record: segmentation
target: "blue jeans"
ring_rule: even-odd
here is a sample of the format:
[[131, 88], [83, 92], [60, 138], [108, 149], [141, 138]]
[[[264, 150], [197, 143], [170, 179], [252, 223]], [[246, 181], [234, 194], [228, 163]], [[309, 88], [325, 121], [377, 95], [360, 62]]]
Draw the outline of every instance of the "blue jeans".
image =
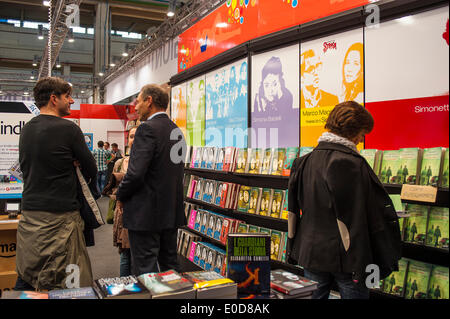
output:
[[123, 277], [131, 275], [131, 256], [130, 249], [124, 249], [120, 254], [120, 277]]
[[98, 171], [97, 176], [97, 185], [100, 195], [106, 185], [106, 180], [107, 170], [103, 171]]
[[313, 294], [312, 299], [328, 299], [331, 287], [334, 281], [336, 281], [342, 299], [369, 299], [369, 289], [363, 286], [355, 284], [352, 279], [352, 275], [348, 273], [339, 273], [317, 272], [304, 269], [304, 276], [308, 279], [318, 282], [318, 288]]

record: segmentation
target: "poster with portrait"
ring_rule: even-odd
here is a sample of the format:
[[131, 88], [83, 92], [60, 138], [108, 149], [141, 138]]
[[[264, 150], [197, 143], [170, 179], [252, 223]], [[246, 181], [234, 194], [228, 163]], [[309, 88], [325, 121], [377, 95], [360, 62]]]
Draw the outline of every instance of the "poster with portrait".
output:
[[207, 146], [224, 147], [232, 146], [246, 149], [247, 145], [248, 107], [248, 89], [247, 78], [248, 64], [247, 59], [243, 59], [207, 74], [206, 77], [206, 113], [205, 117], [206, 121], [205, 142]]
[[364, 104], [364, 59], [363, 28], [301, 43], [300, 62], [300, 147], [316, 147], [318, 139], [325, 130], [324, 126], [331, 110], [338, 104], [345, 101], [354, 101]]
[[290, 46], [252, 56], [252, 71], [251, 138], [251, 148], [282, 147], [293, 147], [298, 146], [299, 140], [298, 128], [299, 126], [299, 94], [298, 90], [299, 86], [299, 44]]
[[89, 150], [92, 151], [93, 151], [93, 133], [83, 133], [85, 141], [87, 145]]
[[180, 128], [186, 138], [186, 82], [178, 85], [171, 88], [171, 118], [174, 123]]
[[384, 22], [375, 27], [365, 28], [366, 99], [366, 107], [374, 118], [375, 123], [373, 131], [366, 136], [365, 148], [374, 148], [384, 150], [391, 150], [412, 147], [430, 148], [435, 147], [448, 147], [449, 142], [449, 10], [448, 6]]
[[197, 146], [205, 146], [204, 140], [205, 120], [205, 76], [203, 75], [192, 80], [187, 83], [187, 98], [186, 133], [186, 140], [188, 145]]

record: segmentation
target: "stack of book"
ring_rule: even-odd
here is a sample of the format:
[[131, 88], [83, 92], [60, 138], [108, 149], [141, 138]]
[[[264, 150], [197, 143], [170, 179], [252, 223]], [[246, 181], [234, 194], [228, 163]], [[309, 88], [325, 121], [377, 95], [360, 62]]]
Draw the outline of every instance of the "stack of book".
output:
[[200, 242], [192, 242], [190, 247], [188, 259], [197, 265], [201, 268], [207, 271], [213, 271], [219, 274], [224, 276], [226, 272], [226, 252], [222, 249], [216, 246], [209, 243], [198, 241]]
[[136, 276], [131, 275], [124, 277], [102, 278], [94, 280], [94, 288], [96, 292], [100, 299], [150, 299], [150, 293], [148, 289], [138, 280]]
[[271, 283], [270, 285], [275, 295], [280, 299], [311, 299], [313, 293], [318, 287], [318, 283], [316, 282], [297, 275], [285, 270], [277, 269], [271, 271]]
[[196, 299], [237, 299], [237, 284], [230, 279], [222, 276], [214, 271], [196, 271], [194, 272], [186, 272], [181, 274], [186, 278], [191, 281], [194, 286], [196, 294]]
[[150, 299], [195, 299], [195, 291], [192, 282], [187, 279], [174, 270], [172, 269], [167, 271], [158, 273], [149, 273], [141, 275], [137, 277], [140, 283], [142, 283], [150, 293]]

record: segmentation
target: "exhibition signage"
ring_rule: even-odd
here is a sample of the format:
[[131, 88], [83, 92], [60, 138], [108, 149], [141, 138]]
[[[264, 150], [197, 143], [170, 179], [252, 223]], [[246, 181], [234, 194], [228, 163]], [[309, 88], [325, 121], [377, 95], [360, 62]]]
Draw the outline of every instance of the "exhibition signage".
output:
[[183, 71], [247, 41], [278, 31], [365, 5], [371, 2], [367, 0], [273, 0], [269, 1], [253, 0], [229, 0], [221, 6], [179, 36], [178, 49], [178, 73]]

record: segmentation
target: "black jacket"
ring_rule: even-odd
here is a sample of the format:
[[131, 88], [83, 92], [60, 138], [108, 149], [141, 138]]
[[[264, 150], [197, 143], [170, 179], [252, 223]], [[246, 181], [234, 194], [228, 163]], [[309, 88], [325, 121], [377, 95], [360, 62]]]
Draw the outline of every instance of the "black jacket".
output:
[[[398, 270], [398, 261], [401, 257], [401, 239], [398, 218], [390, 198], [375, 174], [366, 161], [360, 154], [340, 144], [321, 142], [312, 152], [295, 160], [292, 167], [288, 189], [289, 211], [298, 215], [293, 247], [290, 254], [301, 266], [312, 271], [353, 273], [355, 279], [363, 281], [368, 274], [365, 268], [372, 263], [380, 266], [380, 279], [386, 278], [392, 271]], [[299, 213], [302, 209], [301, 219]]]
[[[117, 199], [123, 202], [124, 207], [123, 220], [124, 228], [136, 231], [161, 231], [167, 229], [173, 229], [186, 224], [183, 206], [183, 182], [184, 168], [182, 150], [186, 150], [186, 145], [184, 137], [179, 128], [169, 118], [166, 114], [158, 114], [153, 118], [143, 123], [137, 128], [133, 145], [131, 151], [128, 169], [116, 193]], [[176, 163], [177, 158], [181, 161]], [[171, 159], [171, 155], [176, 158]]]

